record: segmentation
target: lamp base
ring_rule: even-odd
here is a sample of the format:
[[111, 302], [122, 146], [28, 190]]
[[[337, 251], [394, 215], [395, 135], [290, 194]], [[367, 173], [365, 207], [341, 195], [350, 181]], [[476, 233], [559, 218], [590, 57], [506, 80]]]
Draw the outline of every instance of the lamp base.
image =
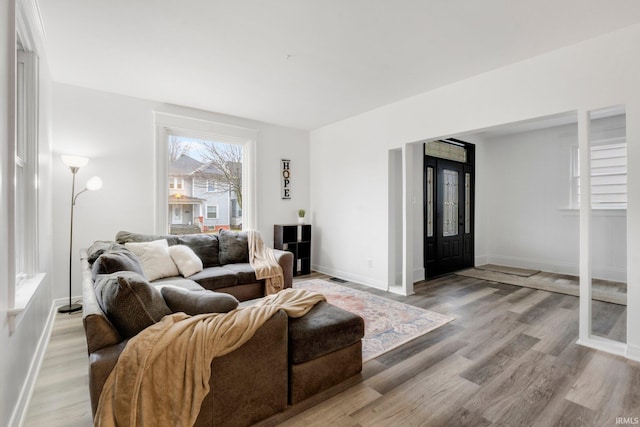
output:
[[82, 309], [82, 305], [80, 304], [68, 304], [63, 306], [59, 307], [57, 311], [60, 313], [69, 313], [78, 311]]

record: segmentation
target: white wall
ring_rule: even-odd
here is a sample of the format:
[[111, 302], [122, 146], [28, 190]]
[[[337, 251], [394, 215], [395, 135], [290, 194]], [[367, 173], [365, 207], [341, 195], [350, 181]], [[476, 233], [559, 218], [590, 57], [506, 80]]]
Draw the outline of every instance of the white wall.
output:
[[[54, 182], [54, 235], [57, 246], [56, 259], [56, 298], [68, 294], [68, 241], [71, 174], [61, 161], [59, 154], [76, 154], [90, 158], [89, 165], [79, 170], [76, 188], [82, 188], [89, 177], [99, 175], [105, 184], [101, 191], [85, 193], [77, 199], [74, 227], [74, 253], [96, 240], [113, 240], [119, 230], [147, 233], [154, 233], [155, 200], [155, 158], [154, 111], [177, 114], [256, 130], [258, 134], [257, 149], [257, 196], [258, 228], [266, 244], [271, 246], [273, 242], [273, 225], [279, 223], [295, 223], [299, 207], [309, 210], [309, 165], [308, 132], [212, 113], [194, 110], [61, 84], [54, 84], [53, 118]], [[281, 200], [280, 195], [280, 162], [282, 158], [292, 159], [292, 200]], [[73, 295], [80, 295], [80, 265], [74, 261], [73, 274]]]
[[[577, 125], [567, 125], [552, 128], [485, 139], [486, 161], [482, 164], [487, 178], [482, 184], [485, 191], [486, 212], [489, 219], [486, 224], [489, 263], [578, 275], [579, 253], [579, 212], [575, 209], [570, 209], [571, 147], [577, 147]], [[626, 281], [626, 215], [624, 211], [594, 211], [592, 244], [593, 256], [592, 273], [595, 278]]]
[[45, 277], [20, 320], [15, 333], [10, 333], [7, 314], [9, 286], [14, 286], [14, 278], [8, 276], [9, 264], [13, 262], [7, 242], [8, 228], [8, 189], [13, 180], [7, 176], [8, 165], [15, 160], [8, 155], [8, 147], [14, 142], [11, 129], [13, 102], [9, 92], [15, 85], [12, 71], [15, 67], [15, 17], [14, 1], [5, 2], [0, 2], [0, 82], [0, 176], [0, 237], [0, 291], [0, 368], [0, 425], [4, 426], [18, 423], [27, 403], [28, 393], [35, 379], [35, 368], [46, 344], [48, 321], [51, 310], [53, 279], [52, 269], [51, 172], [50, 156], [51, 148], [51, 81], [44, 49], [39, 34], [32, 3], [28, 1], [22, 2], [26, 11], [26, 24], [33, 37], [40, 58], [39, 103], [40, 107], [39, 146], [39, 206], [38, 213], [40, 237], [38, 271], [45, 273]]
[[[627, 228], [628, 235], [638, 235], [640, 231], [640, 112], [640, 87], [637, 83], [640, 67], [637, 47], [640, 42], [640, 24], [613, 33], [493, 71], [311, 131], [311, 209], [317, 219], [313, 267], [330, 273], [351, 272], [353, 278], [371, 286], [385, 287], [387, 279], [388, 240], [386, 230], [388, 214], [387, 173], [387, 151], [415, 141], [465, 133], [498, 125], [578, 110], [587, 110], [622, 104], [627, 107], [627, 132], [629, 148], [629, 196]], [[640, 273], [640, 242], [627, 241], [629, 304], [637, 304], [637, 319], [630, 318], [628, 324], [640, 324]], [[476, 218], [477, 224], [485, 224], [490, 213], [488, 205], [478, 199]], [[483, 251], [487, 244], [487, 235], [478, 230], [475, 247]], [[640, 329], [629, 332], [629, 342], [637, 345], [640, 354]], [[478, 157], [477, 168], [479, 185], [488, 158]], [[373, 257], [374, 269], [365, 269], [363, 259]], [[412, 263], [415, 255], [408, 253], [406, 258]]]

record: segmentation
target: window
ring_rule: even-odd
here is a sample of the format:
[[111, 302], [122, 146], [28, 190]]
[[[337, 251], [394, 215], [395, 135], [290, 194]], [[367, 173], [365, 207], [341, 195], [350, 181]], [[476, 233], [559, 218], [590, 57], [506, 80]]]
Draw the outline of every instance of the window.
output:
[[206, 191], [209, 192], [216, 192], [217, 190], [216, 182], [212, 180], [208, 180], [206, 184]]
[[14, 219], [13, 224], [14, 236], [15, 284], [19, 285], [26, 279], [35, 275], [37, 256], [37, 179], [38, 127], [37, 58], [35, 54], [25, 50], [19, 36], [16, 48], [16, 64], [15, 121], [14, 168]]
[[[176, 197], [171, 195], [170, 180], [175, 176], [182, 176], [186, 181], [179, 203], [192, 205], [195, 219], [194, 225], [199, 225], [201, 219], [206, 219], [206, 205], [219, 206], [217, 224], [223, 226], [228, 224], [230, 228], [239, 229], [254, 227], [257, 223], [256, 198], [256, 160], [255, 156], [258, 134], [256, 130], [236, 125], [229, 125], [207, 119], [208, 112], [201, 114], [198, 118], [190, 117], [191, 110], [171, 107], [169, 112], [154, 112], [156, 130], [157, 158], [156, 231], [161, 235], [171, 229], [171, 210], [166, 208], [174, 202]], [[223, 147], [227, 153], [210, 154], [209, 159], [200, 156], [201, 152]], [[230, 216], [230, 208], [234, 200], [239, 206], [240, 217]], [[210, 181], [215, 181], [215, 192], [206, 192]], [[200, 226], [202, 233], [211, 231], [205, 223]], [[221, 120], [219, 116], [210, 115], [217, 120]]]
[[179, 178], [174, 177], [169, 179], [169, 189], [176, 190], [182, 190], [184, 187], [184, 180]]
[[[620, 137], [604, 140], [592, 141], [591, 150], [591, 165], [592, 209], [626, 209], [627, 197], [627, 146], [625, 137]], [[579, 179], [580, 164], [579, 159], [579, 149], [575, 146], [572, 155], [572, 204], [574, 208], [579, 207], [580, 188]]]
[[218, 206], [216, 205], [207, 205], [206, 208], [206, 219], [218, 219]]

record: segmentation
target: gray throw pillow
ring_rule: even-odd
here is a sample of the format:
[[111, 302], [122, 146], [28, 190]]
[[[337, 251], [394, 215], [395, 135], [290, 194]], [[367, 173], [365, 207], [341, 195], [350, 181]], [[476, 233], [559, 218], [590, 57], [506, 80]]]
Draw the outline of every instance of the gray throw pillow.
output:
[[90, 264], [93, 264], [97, 259], [101, 255], [106, 252], [109, 252], [117, 249], [124, 248], [124, 246], [119, 244], [112, 241], [95, 241], [87, 250], [87, 259]]
[[113, 244], [119, 247], [110, 251], [104, 252], [93, 262], [92, 271], [94, 281], [99, 274], [109, 274], [121, 271], [129, 271], [134, 272], [144, 277], [142, 267], [136, 255], [121, 245]]
[[185, 245], [191, 248], [193, 251], [202, 261], [204, 268], [212, 267], [220, 265], [219, 256], [219, 245], [218, 236], [213, 234], [189, 234], [185, 235], [177, 236], [178, 244]]
[[194, 315], [208, 313], [225, 313], [235, 309], [239, 303], [237, 299], [233, 296], [225, 293], [206, 290], [200, 291], [192, 291], [169, 285], [161, 287], [161, 293], [164, 298], [167, 305], [174, 312], [183, 312], [190, 315]]
[[160, 292], [151, 285], [142, 277], [138, 274], [133, 272], [120, 272], [111, 274], [98, 276], [94, 286], [98, 302], [106, 316], [116, 328], [122, 337], [129, 338], [134, 336], [144, 329], [161, 320], [163, 316], [173, 313], [166, 304]]
[[244, 263], [249, 262], [248, 245], [248, 238], [246, 232], [235, 232], [222, 229], [219, 233], [219, 248], [220, 246], [219, 260], [221, 265], [236, 263]]

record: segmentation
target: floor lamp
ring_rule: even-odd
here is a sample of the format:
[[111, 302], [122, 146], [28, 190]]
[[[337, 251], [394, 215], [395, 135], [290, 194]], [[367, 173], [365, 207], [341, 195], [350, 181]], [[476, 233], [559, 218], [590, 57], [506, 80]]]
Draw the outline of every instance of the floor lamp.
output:
[[76, 194], [75, 191], [75, 179], [79, 168], [85, 166], [88, 162], [88, 158], [66, 155], [61, 155], [63, 163], [69, 167], [72, 173], [71, 206], [70, 217], [69, 270], [69, 304], [58, 308], [58, 312], [63, 313], [70, 313], [78, 311], [82, 309], [82, 304], [72, 304], [72, 267], [73, 245], [73, 236], [74, 208], [77, 197], [81, 194], [87, 191], [93, 191], [102, 188], [102, 181], [99, 177], [95, 176], [88, 180], [84, 189]]

